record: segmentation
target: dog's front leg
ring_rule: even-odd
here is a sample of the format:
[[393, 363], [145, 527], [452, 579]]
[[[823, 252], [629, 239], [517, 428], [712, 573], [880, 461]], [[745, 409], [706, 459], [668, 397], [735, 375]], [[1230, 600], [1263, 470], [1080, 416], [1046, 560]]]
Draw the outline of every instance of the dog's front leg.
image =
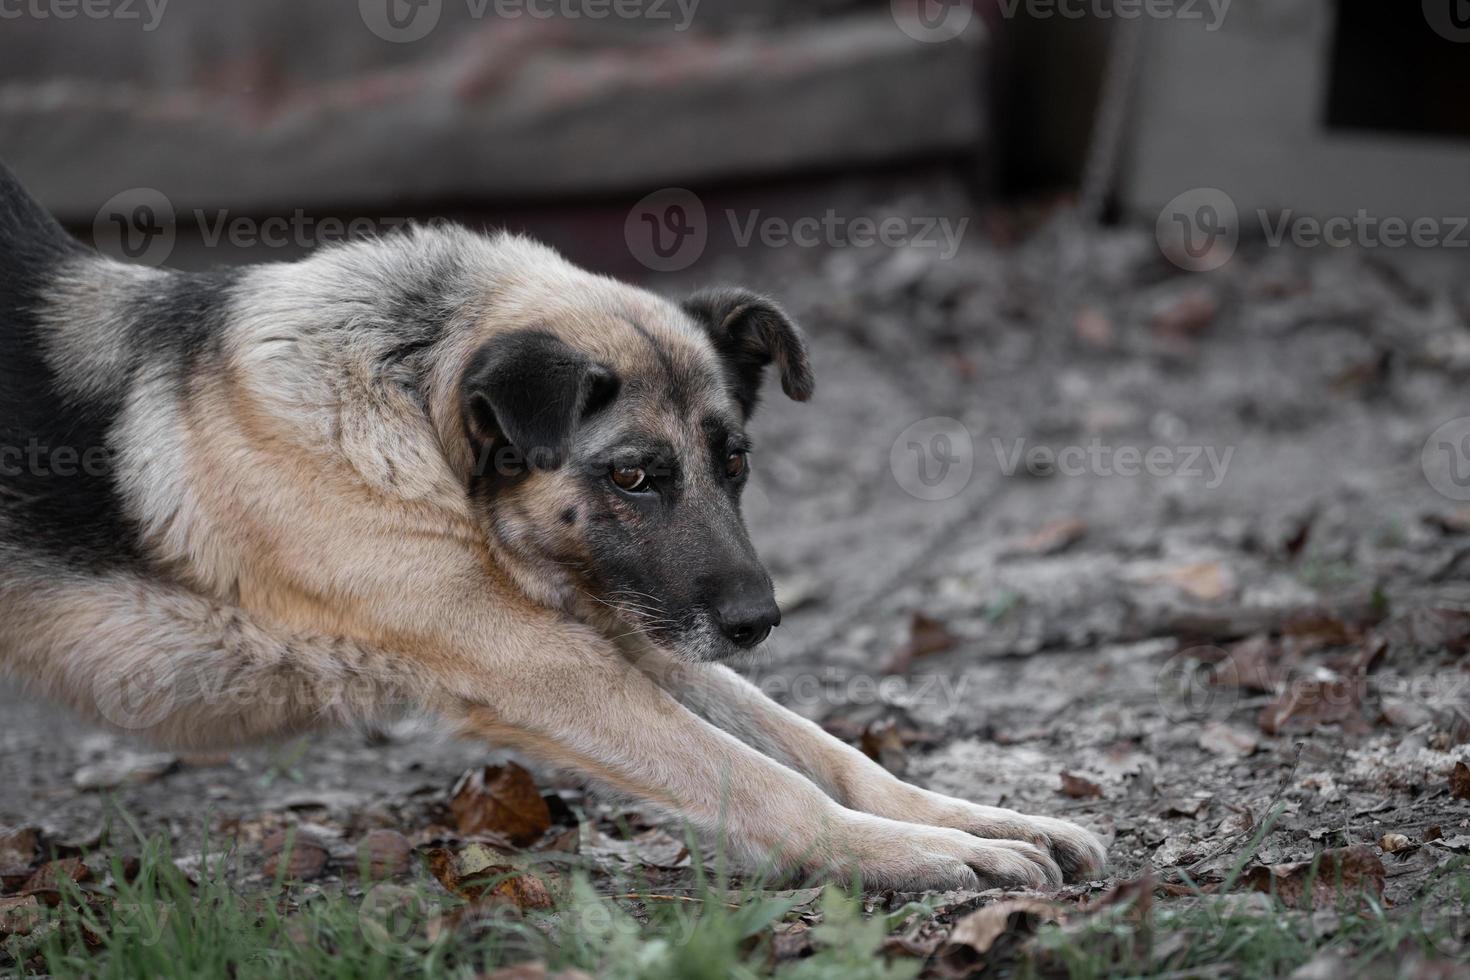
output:
[[646, 674], [687, 707], [749, 745], [806, 775], [844, 806], [895, 820], [961, 830], [979, 837], [1029, 841], [1046, 846], [1069, 879], [1084, 879], [1100, 871], [1105, 863], [1105, 847], [1095, 834], [1073, 823], [950, 798], [901, 781], [859, 751], [827, 733], [821, 727], [776, 703], [751, 683], [722, 665], [680, 662], [656, 650], [642, 650], [633, 658]]
[[799, 871], [847, 877], [857, 872], [868, 885], [908, 889], [990, 886], [1036, 887], [1060, 881], [1060, 870], [1042, 848], [1017, 840], [985, 840], [954, 829], [907, 824], [842, 806], [805, 777], [695, 715], [627, 661], [603, 637], [573, 624], [519, 620], [503, 624], [477, 676], [462, 677], [452, 685], [458, 691], [480, 690], [446, 709], [464, 734], [507, 745], [555, 765], [586, 774], [618, 790], [656, 804], [707, 832], [720, 833], [747, 860], [786, 872]]

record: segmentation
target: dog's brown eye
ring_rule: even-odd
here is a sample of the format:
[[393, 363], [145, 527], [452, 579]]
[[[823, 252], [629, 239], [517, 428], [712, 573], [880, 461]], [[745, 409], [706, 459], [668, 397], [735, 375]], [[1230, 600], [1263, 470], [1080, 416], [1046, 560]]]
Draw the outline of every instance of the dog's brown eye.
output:
[[618, 487], [626, 492], [637, 493], [650, 489], [647, 473], [642, 468], [630, 467], [613, 467], [611, 474], [611, 479]]
[[729, 454], [727, 458], [725, 467], [727, 476], [732, 479], [738, 478], [745, 472], [747, 465], [747, 454], [743, 451], [737, 451]]

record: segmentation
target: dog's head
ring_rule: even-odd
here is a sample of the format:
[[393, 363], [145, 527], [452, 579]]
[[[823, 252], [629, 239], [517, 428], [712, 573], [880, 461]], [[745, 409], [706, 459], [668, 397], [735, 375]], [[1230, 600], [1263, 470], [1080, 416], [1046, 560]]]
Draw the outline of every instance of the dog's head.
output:
[[703, 292], [679, 305], [601, 279], [502, 304], [495, 332], [475, 349], [459, 384], [464, 428], [475, 461], [471, 499], [495, 545], [536, 569], [533, 577], [554, 580], [602, 620], [638, 632], [688, 659], [714, 660], [758, 646], [781, 620], [770, 579], [754, 552], [741, 513], [741, 498], [752, 467], [752, 444], [746, 430], [767, 368], [774, 367], [785, 394], [798, 401], [810, 398], [814, 382], [800, 331], [773, 301], [733, 288]]

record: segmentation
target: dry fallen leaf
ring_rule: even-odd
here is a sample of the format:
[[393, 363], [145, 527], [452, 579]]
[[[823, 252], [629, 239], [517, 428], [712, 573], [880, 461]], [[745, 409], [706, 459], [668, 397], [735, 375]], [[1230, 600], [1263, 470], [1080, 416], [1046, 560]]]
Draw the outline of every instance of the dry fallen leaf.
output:
[[33, 896], [0, 897], [0, 941], [14, 935], [28, 935], [42, 920], [41, 903]]
[[313, 834], [294, 828], [288, 828], [276, 832], [267, 837], [262, 846], [265, 857], [264, 872], [270, 878], [282, 877], [286, 880], [308, 881], [318, 877], [325, 871], [330, 856], [326, 845]]
[[902, 674], [906, 672], [914, 659], [948, 650], [958, 642], [958, 638], [941, 622], [920, 612], [914, 612], [911, 618], [909, 636], [906, 643], [895, 652], [883, 669], [885, 674]]
[[1248, 730], [1219, 721], [1211, 721], [1202, 726], [1198, 739], [1199, 746], [1212, 754], [1227, 758], [1243, 758], [1254, 753], [1258, 746], [1259, 740], [1256, 734]]
[[1335, 908], [1343, 896], [1369, 895], [1381, 900], [1386, 872], [1381, 860], [1372, 845], [1356, 844], [1346, 847], [1322, 852], [1316, 861], [1293, 862], [1269, 866], [1259, 865], [1248, 870], [1241, 880], [1246, 887], [1262, 892], [1274, 892], [1287, 906], [1300, 908], [1309, 905], [1322, 908]]
[[863, 752], [894, 775], [902, 777], [907, 769], [907, 757], [906, 746], [895, 722], [891, 719], [883, 719], [867, 726], [860, 737], [860, 747]]
[[1042, 922], [1065, 921], [1058, 906], [1036, 899], [1020, 897], [997, 901], [970, 913], [957, 921], [939, 953], [939, 961], [950, 970], [963, 970], [978, 966], [1002, 936], [1030, 933]]
[[1044, 557], [1061, 553], [1084, 538], [1090, 528], [1085, 521], [1075, 518], [1066, 518], [1047, 523], [1031, 534], [1017, 539], [1004, 547], [1003, 554], [1007, 556], [1027, 556]]
[[413, 849], [411, 842], [402, 834], [389, 829], [381, 829], [367, 833], [359, 844], [358, 851], [360, 859], [367, 867], [367, 872], [372, 879], [377, 880], [394, 877], [405, 873], [410, 869]]
[[1213, 681], [1216, 685], [1263, 693], [1274, 693], [1284, 678], [1280, 666], [1283, 653], [1282, 648], [1267, 635], [1259, 635], [1240, 642], [1230, 647], [1227, 655], [1216, 668], [1213, 674]]
[[472, 843], [457, 853], [438, 847], [426, 852], [430, 871], [451, 893], [471, 901], [498, 900], [508, 901], [519, 908], [550, 908], [553, 904], [545, 883], [540, 879], [514, 867], [510, 855], [500, 853], [482, 844]]
[[1417, 846], [1405, 835], [1396, 833], [1387, 833], [1382, 836], [1378, 843], [1380, 848], [1386, 853], [1397, 853], [1411, 849]]
[[1080, 776], [1065, 771], [1060, 774], [1060, 790], [1064, 795], [1076, 799], [1101, 798], [1104, 794], [1101, 786], [1097, 783]]
[[1459, 800], [1470, 800], [1470, 768], [1464, 761], [1457, 761], [1449, 777], [1449, 785], [1452, 798]]
[[467, 836], [487, 832], [501, 835], [517, 846], [526, 847], [539, 840], [551, 825], [550, 810], [529, 773], [519, 765], [508, 763], [504, 766], [489, 766], [466, 773], [454, 787], [449, 806], [460, 834]]
[[1309, 732], [1323, 725], [1338, 724], [1350, 732], [1362, 733], [1370, 728], [1362, 715], [1361, 696], [1362, 686], [1348, 677], [1331, 680], [1300, 679], [1292, 682], [1277, 698], [1263, 709], [1258, 717], [1258, 725], [1266, 734], [1275, 735], [1287, 732]]
[[656, 827], [626, 839], [601, 832], [595, 825], [590, 823], [585, 826], [582, 837], [582, 853], [591, 858], [639, 866], [666, 868], [686, 867], [691, 863], [687, 843]]
[[19, 866], [28, 866], [33, 862], [42, 845], [42, 834], [38, 827], [22, 827], [6, 831], [0, 831], [0, 867]]
[[1232, 592], [1234, 587], [1232, 577], [1219, 561], [1205, 561], [1188, 564], [1168, 571], [1157, 577], [1157, 581], [1174, 586], [1194, 598], [1206, 602], [1218, 601]]
[[1207, 287], [1199, 287], [1167, 298], [1157, 305], [1152, 314], [1151, 324], [1156, 333], [1167, 338], [1185, 338], [1197, 336], [1205, 331], [1214, 321], [1218, 312], [1218, 302], [1213, 291]]

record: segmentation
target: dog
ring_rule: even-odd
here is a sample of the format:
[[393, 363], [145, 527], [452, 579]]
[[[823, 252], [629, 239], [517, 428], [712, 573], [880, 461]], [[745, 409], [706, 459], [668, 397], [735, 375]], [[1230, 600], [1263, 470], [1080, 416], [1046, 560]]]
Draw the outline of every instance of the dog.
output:
[[790, 399], [807, 400], [815, 386], [804, 335], [775, 302], [740, 288], [707, 290], [679, 303], [581, 269], [524, 237], [434, 226], [323, 249], [298, 262], [191, 274], [116, 263], [79, 244], [0, 166], [0, 667], [28, 689], [101, 722], [176, 748], [219, 748], [427, 710], [461, 736], [496, 743], [652, 804], [725, 841], [746, 863], [790, 875], [858, 876], [866, 886], [908, 890], [1048, 886], [1098, 873], [1106, 857], [1099, 838], [1076, 824], [948, 798], [900, 781], [861, 753], [765, 696], [722, 662], [757, 647], [781, 620], [770, 581], [751, 545], [739, 509], [752, 458], [746, 429], [768, 369]]

